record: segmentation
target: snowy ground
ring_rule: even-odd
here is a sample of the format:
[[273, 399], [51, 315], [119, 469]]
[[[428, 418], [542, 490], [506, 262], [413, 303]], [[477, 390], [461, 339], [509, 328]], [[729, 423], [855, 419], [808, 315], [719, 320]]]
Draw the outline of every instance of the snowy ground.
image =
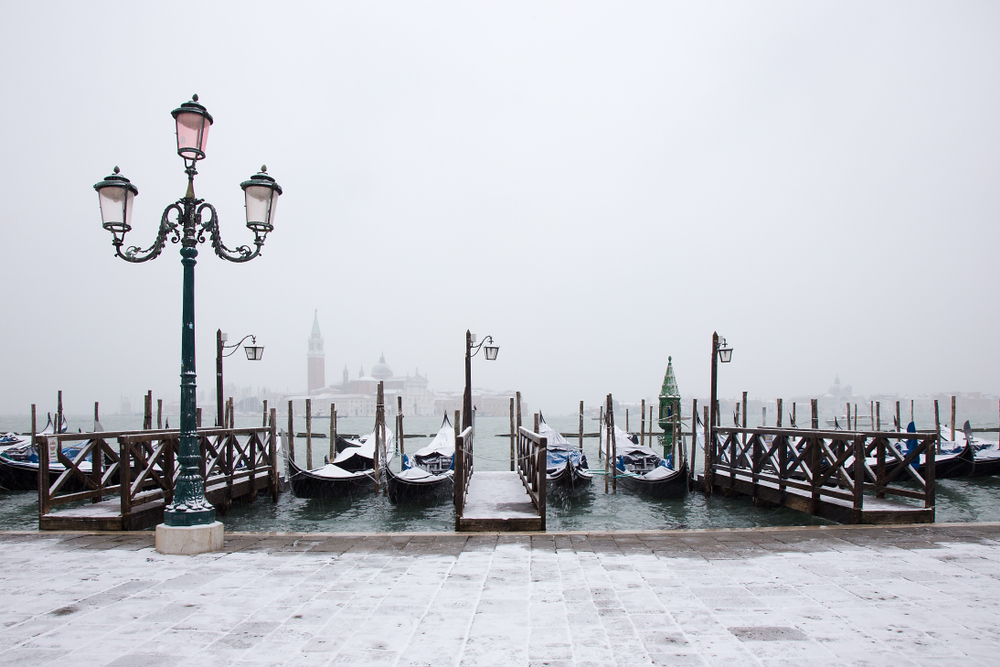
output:
[[396, 665], [783, 665], [994, 665], [1000, 663], [1000, 524], [900, 528], [843, 527], [596, 534], [543, 534], [527, 536], [402, 534], [371, 536], [230, 534], [224, 552], [193, 557], [163, 556], [152, 550], [152, 534], [48, 534], [0, 533], [0, 665], [124, 666]]

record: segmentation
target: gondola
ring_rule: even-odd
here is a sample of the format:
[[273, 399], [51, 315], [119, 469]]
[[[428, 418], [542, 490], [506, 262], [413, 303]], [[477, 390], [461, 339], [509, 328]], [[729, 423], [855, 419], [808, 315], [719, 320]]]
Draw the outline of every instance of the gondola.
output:
[[[326, 462], [323, 466], [310, 470], [302, 469], [288, 456], [289, 475], [292, 491], [295, 496], [302, 498], [343, 498], [370, 492], [376, 490], [376, 474], [380, 475], [392, 457], [392, 451], [387, 447], [380, 457], [379, 472], [375, 471], [374, 458], [376, 443], [376, 433], [374, 432], [358, 440], [344, 440], [345, 445], [332, 462]], [[386, 429], [386, 440], [391, 439], [391, 431]], [[338, 448], [341, 443], [338, 437]]]
[[[685, 461], [678, 470], [668, 467], [668, 462], [658, 455], [651, 448], [637, 444], [635, 436], [615, 427], [617, 458], [615, 462], [615, 472], [621, 485], [625, 488], [651, 498], [662, 499], [677, 499], [685, 497], [688, 491], [687, 468]], [[606, 436], [602, 426], [602, 444]]]
[[[940, 451], [935, 453], [935, 479], [961, 478], [973, 475], [975, 468], [975, 457], [971, 441], [967, 439], [964, 445], [957, 442], [942, 441]], [[918, 455], [915, 468], [918, 474], [926, 480], [926, 455]], [[904, 458], [907, 454], [917, 443], [916, 439], [906, 440], [906, 447], [902, 449], [901, 454]], [[890, 473], [901, 464], [897, 461], [886, 460], [886, 472]], [[907, 433], [916, 433], [914, 424], [911, 420], [907, 427]], [[901, 473], [895, 477], [897, 481], [904, 481], [908, 476]], [[873, 459], [869, 459], [869, 463], [874, 471], [877, 464]]]
[[973, 436], [970, 423], [968, 419], [963, 426], [963, 433], [973, 455], [973, 469], [967, 476], [974, 477], [992, 476], [1000, 474], [1000, 447], [997, 442], [986, 441]]
[[420, 502], [450, 497], [453, 493], [454, 485], [453, 478], [455, 443], [455, 434], [454, 429], [445, 413], [441, 427], [431, 443], [417, 451], [412, 456], [404, 454], [401, 472], [393, 472], [390, 467], [386, 468], [387, 489], [390, 502], [395, 503]]
[[547, 438], [547, 456], [546, 487], [547, 491], [573, 491], [591, 486], [593, 478], [585, 454], [566, 440], [560, 433], [546, 424], [542, 415], [539, 412], [539, 435]]
[[[30, 442], [30, 436], [26, 438], [6, 433], [0, 442], [0, 488], [11, 490], [38, 490], [39, 460], [37, 447]], [[70, 493], [84, 490], [87, 484], [74, 474], [66, 480], [61, 488], [61, 492]], [[65, 466], [54, 458], [49, 461], [49, 485], [54, 484], [65, 471]], [[84, 442], [62, 445], [62, 453], [71, 460], [75, 460], [79, 453], [88, 443]], [[90, 454], [76, 465], [82, 474], [89, 475], [92, 471]], [[37, 435], [48, 435], [53, 433], [52, 417], [49, 413], [47, 424]], [[59, 432], [64, 434], [68, 428], [64, 417]]]

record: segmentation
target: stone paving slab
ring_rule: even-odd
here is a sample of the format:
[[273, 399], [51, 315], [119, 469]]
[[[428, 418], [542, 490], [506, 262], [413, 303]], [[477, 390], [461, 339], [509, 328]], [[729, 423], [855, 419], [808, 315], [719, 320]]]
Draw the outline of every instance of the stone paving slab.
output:
[[116, 667], [389, 665], [395, 667], [453, 666], [754, 665], [1000, 665], [1000, 523], [890, 527], [833, 526], [750, 530], [517, 534], [228, 534], [224, 551], [196, 556], [163, 556], [153, 549], [153, 533], [0, 533], [0, 665], [112, 666]]

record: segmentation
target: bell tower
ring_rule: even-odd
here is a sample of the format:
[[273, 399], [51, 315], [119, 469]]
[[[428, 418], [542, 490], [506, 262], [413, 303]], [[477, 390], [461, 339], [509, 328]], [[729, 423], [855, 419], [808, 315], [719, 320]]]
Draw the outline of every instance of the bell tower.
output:
[[318, 311], [314, 311], [314, 319], [311, 334], [308, 340], [307, 365], [307, 385], [309, 394], [325, 387], [325, 355], [323, 345], [323, 341], [318, 322]]

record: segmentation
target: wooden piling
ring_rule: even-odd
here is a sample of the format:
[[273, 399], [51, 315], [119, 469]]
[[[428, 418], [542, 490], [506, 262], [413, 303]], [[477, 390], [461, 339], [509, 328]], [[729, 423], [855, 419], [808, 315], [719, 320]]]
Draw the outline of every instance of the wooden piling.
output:
[[710, 427], [710, 411], [709, 406], [703, 406], [703, 415], [704, 441], [705, 443], [703, 457], [704, 461], [703, 465], [705, 486], [705, 492], [711, 495], [711, 485], [713, 481], [711, 475], [711, 455], [712, 447], [710, 441], [711, 428]]
[[94, 414], [95, 430], [97, 425], [99, 421], [99, 403], [95, 401], [94, 408]]
[[403, 470], [403, 456], [406, 452], [405, 449], [406, 445], [403, 441], [403, 397], [401, 395], [396, 397], [396, 442], [399, 443], [399, 469]]
[[202, 428], [202, 408], [196, 408], [196, 428]]
[[330, 403], [330, 436], [328, 461], [332, 463], [336, 457], [337, 419], [336, 407], [334, 403]]
[[875, 414], [874, 401], [870, 401], [870, 424], [873, 429], [875, 424]]
[[781, 398], [776, 399], [777, 406], [776, 411], [776, 427], [780, 429], [782, 425], [783, 407], [783, 402]]
[[640, 430], [640, 446], [645, 446], [645, 399], [641, 399], [641, 408], [640, 415], [641, 419]]
[[819, 429], [818, 418], [818, 399], [811, 399], [811, 429]]
[[263, 402], [263, 411], [262, 426], [266, 428], [268, 424], [268, 401], [265, 399]]
[[694, 472], [696, 457], [697, 431], [698, 406], [697, 399], [692, 399], [691, 426], [691, 441], [689, 465], [688, 475], [689, 481], [689, 490], [693, 490]]
[[938, 401], [936, 398], [934, 401], [935, 425], [935, 429], [938, 435], [937, 440], [937, 451], [940, 452], [941, 446], [940, 427], [939, 408]]
[[875, 430], [880, 432], [881, 428], [881, 418], [880, 401], [876, 401], [876, 411]]
[[605, 494], [609, 493], [610, 475], [608, 461], [610, 449], [611, 433], [611, 429], [609, 425], [609, 416], [605, 411], [609, 403], [610, 395], [608, 395], [604, 406], [601, 411], [602, 425], [602, 429], [605, 435], [604, 441], [599, 443], [599, 458], [601, 448], [604, 449], [603, 455], [604, 461], [604, 478]]
[[[603, 405], [599, 407], [599, 431], [605, 424], [605, 418], [604, 407]], [[600, 441], [599, 437], [598, 456], [599, 462], [604, 456], [602, 449], [605, 447], [604, 443]]]
[[533, 431], [537, 434], [538, 433], [540, 421], [539, 420], [539, 413], [535, 412], [537, 413], [534, 413], [534, 427]]
[[895, 411], [896, 431], [898, 432], [903, 430], [901, 422], [900, 409], [900, 401], [895, 401]]
[[509, 400], [509, 422], [510, 426], [509, 430], [510, 448], [510, 471], [516, 471], [516, 446], [517, 434], [515, 422], [515, 400], [512, 396]]
[[144, 421], [143, 430], [152, 430], [152, 391], [148, 390], [144, 398]]
[[[163, 428], [162, 415], [163, 399], [157, 399], [157, 429], [159, 430]], [[95, 412], [96, 414], [96, 407]]]
[[583, 441], [584, 431], [584, 402], [581, 400], [579, 404], [579, 437], [578, 442], [580, 451], [583, 451], [584, 447]]
[[626, 432], [630, 432], [629, 423], [629, 411], [627, 407], [625, 411], [626, 423]]
[[288, 445], [288, 459], [294, 462], [295, 460], [294, 435], [293, 401], [289, 400], [288, 402], [287, 421]]
[[649, 444], [651, 448], [652, 446], [653, 426], [654, 422], [653, 417], [654, 412], [654, 408], [651, 404], [648, 408], [649, 409], [648, 432]]
[[609, 435], [610, 445], [611, 448], [608, 457], [610, 461], [611, 479], [611, 492], [616, 494], [617, 484], [616, 464], [617, 462], [617, 447], [614, 418], [613, 403], [613, 398], [611, 394], [608, 394]]
[[306, 435], [306, 469], [312, 469], [313, 467], [312, 449], [311, 412], [311, 399], [307, 398], [305, 401], [305, 413]]
[[790, 417], [791, 426], [794, 428], [797, 428], [797, 414], [796, 416], [797, 408], [797, 404], [793, 401], [792, 405], [792, 409]]
[[956, 397], [954, 394], [951, 398], [951, 436], [950, 440], [954, 443], [956, 436]]
[[280, 489], [279, 480], [279, 467], [277, 464], [277, 413], [276, 408], [271, 408], [270, 413], [270, 448], [271, 472], [272, 502], [276, 503], [278, 501]]

